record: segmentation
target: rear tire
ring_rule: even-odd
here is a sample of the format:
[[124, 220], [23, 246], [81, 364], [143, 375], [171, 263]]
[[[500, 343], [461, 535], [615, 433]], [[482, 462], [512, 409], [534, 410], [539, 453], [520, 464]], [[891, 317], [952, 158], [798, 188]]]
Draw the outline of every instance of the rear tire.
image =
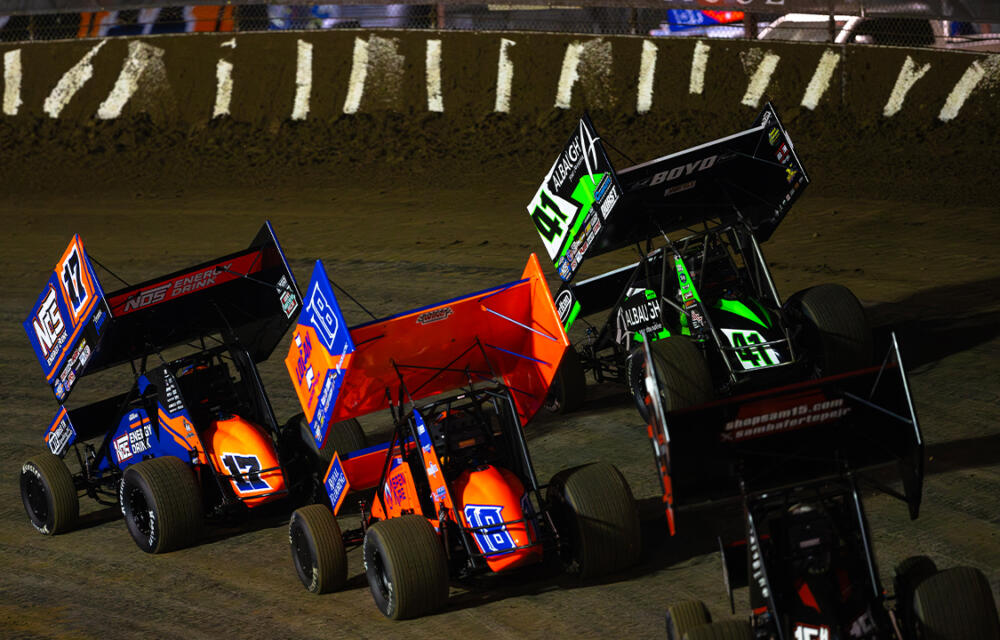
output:
[[308, 591], [318, 594], [339, 590], [343, 587], [347, 579], [347, 557], [339, 524], [330, 509], [321, 504], [314, 504], [294, 510], [289, 523], [289, 542], [294, 566], [300, 580]]
[[820, 376], [828, 376], [851, 371], [869, 366], [873, 357], [873, 346], [871, 330], [860, 302], [847, 287], [835, 284], [823, 284], [801, 291], [793, 295], [786, 304], [794, 316], [799, 315], [803, 321], [803, 347], [814, 361]]
[[201, 531], [203, 516], [201, 493], [194, 473], [188, 464], [172, 455], [143, 461], [126, 468], [119, 490], [119, 502], [129, 531], [139, 548], [148, 553], [162, 553], [184, 547], [194, 543]]
[[927, 578], [915, 589], [913, 604], [918, 637], [924, 640], [994, 640], [1000, 637], [1000, 621], [989, 583], [981, 571], [971, 567], [956, 567], [938, 573]]
[[688, 630], [685, 636], [686, 640], [753, 640], [754, 636], [749, 622], [742, 620], [725, 620], [696, 627]]
[[[672, 336], [652, 342], [650, 349], [656, 371], [656, 380], [665, 413], [711, 401], [715, 395], [714, 386], [708, 364], [702, 352], [691, 340], [684, 336]], [[649, 424], [649, 409], [646, 404], [644, 349], [638, 348], [629, 355], [628, 374], [637, 408], [644, 421]]]
[[641, 549], [641, 538], [638, 510], [628, 483], [613, 465], [600, 462], [558, 472], [550, 483], [546, 499], [552, 509], [561, 540], [562, 558], [567, 572], [578, 575], [582, 579], [589, 579], [620, 571], [636, 563]]
[[30, 522], [43, 535], [56, 535], [71, 530], [75, 525], [79, 517], [79, 499], [71, 473], [62, 459], [47, 450], [27, 460], [22, 466], [20, 474], [20, 485], [22, 500]]
[[669, 607], [666, 616], [666, 623], [668, 640], [683, 640], [687, 631], [711, 622], [711, 616], [703, 601], [692, 600], [678, 603]]
[[922, 582], [937, 572], [936, 564], [929, 557], [921, 555], [906, 558], [895, 567], [894, 587], [900, 622], [904, 630], [904, 637], [915, 635], [915, 620], [913, 606], [915, 590]]
[[441, 540], [427, 519], [418, 515], [407, 515], [378, 522], [368, 527], [364, 539], [363, 552], [366, 575], [376, 606], [387, 618], [398, 620], [422, 616], [440, 608], [447, 600], [449, 588], [448, 566]]
[[353, 418], [333, 424], [329, 429], [326, 441], [322, 449], [318, 448], [308, 423], [305, 419], [304, 414], [300, 413], [290, 418], [286, 424], [286, 428], [298, 428], [302, 440], [310, 451], [318, 458], [324, 471], [329, 466], [335, 452], [342, 458], [351, 453], [367, 446], [366, 436], [359, 422]]
[[583, 403], [586, 391], [586, 376], [579, 355], [571, 345], [566, 350], [550, 386], [544, 406], [547, 411], [557, 414], [565, 414], [579, 409]]

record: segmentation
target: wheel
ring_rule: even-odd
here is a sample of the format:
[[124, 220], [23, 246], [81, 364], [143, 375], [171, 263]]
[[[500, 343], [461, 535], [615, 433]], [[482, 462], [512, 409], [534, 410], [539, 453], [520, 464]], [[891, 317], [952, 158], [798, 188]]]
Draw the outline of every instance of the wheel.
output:
[[798, 317], [803, 321], [803, 348], [813, 359], [820, 375], [827, 376], [863, 368], [872, 364], [873, 348], [871, 331], [862, 306], [850, 290], [843, 286], [834, 284], [824, 284], [804, 290], [793, 295], [786, 304], [793, 318]]
[[726, 620], [691, 628], [686, 633], [685, 640], [753, 640], [754, 636], [749, 622], [742, 620]]
[[289, 540], [293, 562], [299, 578], [308, 591], [319, 594], [338, 590], [343, 587], [347, 579], [347, 557], [339, 525], [331, 510], [322, 504], [314, 504], [294, 510], [289, 525]]
[[163, 553], [192, 544], [200, 533], [203, 517], [201, 493], [194, 474], [188, 464], [172, 455], [143, 461], [128, 467], [124, 472], [119, 492], [119, 501], [129, 531], [139, 548], [148, 553]]
[[582, 406], [586, 391], [586, 376], [579, 355], [574, 348], [568, 346], [550, 386], [544, 405], [549, 412], [563, 414], [577, 410]]
[[928, 640], [994, 640], [1000, 637], [1000, 621], [989, 583], [981, 571], [971, 567], [956, 567], [935, 574], [927, 578], [915, 588], [913, 604], [918, 637]]
[[559, 472], [551, 481], [547, 493], [547, 502], [552, 509], [561, 540], [561, 555], [567, 571], [577, 575], [582, 579], [589, 579], [622, 570], [634, 564], [638, 559], [641, 547], [638, 510], [628, 484], [614, 465], [600, 462]]
[[[650, 348], [656, 372], [656, 380], [665, 413], [671, 411], [708, 402], [714, 398], [715, 392], [708, 364], [702, 352], [691, 340], [684, 336], [671, 336], [652, 343]], [[640, 348], [632, 351], [629, 357], [628, 370], [629, 379], [638, 410], [644, 421], [649, 424], [649, 410], [646, 405], [645, 370], [644, 350]]]
[[79, 518], [79, 500], [71, 473], [61, 458], [47, 451], [30, 458], [22, 465], [20, 476], [20, 486], [23, 503], [31, 524], [41, 533], [47, 535], [55, 535], [71, 530]]
[[351, 419], [335, 423], [329, 429], [327, 439], [322, 449], [317, 448], [316, 443], [308, 423], [305, 419], [304, 414], [300, 413], [289, 419], [285, 428], [298, 428], [302, 439], [312, 453], [317, 456], [325, 470], [332, 459], [335, 451], [342, 458], [350, 453], [367, 447], [366, 437], [357, 419]]
[[894, 587], [900, 622], [904, 629], [904, 635], [908, 637], [915, 633], [915, 621], [913, 613], [913, 600], [915, 589], [925, 580], [937, 572], [936, 564], [929, 557], [921, 555], [906, 558], [895, 567]]
[[667, 636], [669, 640], [683, 640], [687, 632], [691, 629], [711, 622], [711, 615], [703, 602], [695, 600], [679, 602], [669, 607], [666, 616]]
[[434, 611], [442, 606], [448, 597], [449, 579], [447, 562], [441, 540], [427, 519], [418, 515], [407, 515], [377, 522], [367, 529], [364, 540], [363, 553], [366, 574], [376, 606], [387, 617], [395, 620], [417, 617]]

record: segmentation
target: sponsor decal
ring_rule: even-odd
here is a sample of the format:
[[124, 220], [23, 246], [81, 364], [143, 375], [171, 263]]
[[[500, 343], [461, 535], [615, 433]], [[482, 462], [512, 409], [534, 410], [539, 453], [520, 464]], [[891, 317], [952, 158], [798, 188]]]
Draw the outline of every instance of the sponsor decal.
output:
[[152, 448], [149, 439], [152, 433], [148, 417], [137, 412], [133, 412], [128, 415], [128, 430], [114, 440], [113, 445], [120, 463], [136, 455], [141, 455]]
[[616, 186], [611, 186], [604, 201], [599, 204], [602, 217], [606, 219], [617, 202], [620, 196], [620, 193]]
[[338, 511], [349, 488], [349, 484], [339, 458], [339, 455], [335, 453], [326, 477], [324, 483], [325, 488], [329, 497], [335, 515]]
[[225, 452], [219, 457], [228, 470], [234, 487], [239, 494], [263, 491], [272, 488], [260, 475], [262, 465], [257, 455]]
[[466, 505], [463, 510], [466, 520], [474, 531], [472, 532], [478, 546], [484, 554], [491, 555], [510, 552], [515, 549], [515, 544], [503, 521], [502, 514], [503, 506], [497, 505]]
[[75, 440], [76, 433], [67, 417], [63, 411], [61, 419], [56, 422], [50, 429], [49, 433], [45, 439], [51, 452], [55, 455], [62, 456], [65, 452], [68, 446]]
[[[798, 173], [798, 171], [790, 167], [786, 167], [786, 182], [791, 183], [794, 178]], [[790, 197], [790, 193], [789, 195], [788, 197]]]
[[251, 253], [225, 263], [220, 263], [165, 281], [153, 284], [136, 291], [126, 291], [108, 300], [114, 316], [126, 315], [175, 298], [200, 291], [231, 281], [260, 270], [262, 264], [259, 253]]
[[650, 179], [649, 186], [654, 186], [666, 182], [670, 182], [708, 169], [715, 165], [719, 155], [715, 154], [702, 159], [680, 165], [653, 175]]
[[565, 289], [556, 296], [555, 304], [560, 321], [564, 324], [567, 320], [573, 305], [573, 295], [570, 289]]
[[287, 277], [283, 275], [279, 281], [277, 286], [280, 291], [280, 301], [283, 311], [287, 318], [291, 318], [298, 306], [298, 302], [294, 293], [288, 282]]
[[405, 474], [402, 471], [389, 477], [384, 489], [384, 494], [390, 504], [403, 505], [407, 498]]
[[813, 625], [802, 623], [796, 623], [794, 634], [794, 640], [830, 640], [830, 635], [829, 628], [823, 625]]
[[754, 409], [741, 408], [739, 417], [726, 423], [724, 431], [720, 436], [723, 441], [738, 441], [835, 421], [849, 414], [852, 408], [845, 406], [843, 398], [828, 399], [817, 392], [805, 398], [797, 398], [785, 407], [775, 407], [776, 404], [788, 404], [782, 401], [771, 402], [770, 410], [753, 415], [742, 415], [754, 411]]
[[685, 183], [667, 188], [664, 193], [665, 196], [669, 196], [678, 193], [689, 190], [695, 187], [697, 181], [693, 180]]
[[58, 305], [58, 297], [53, 286], [49, 284], [49, 289], [36, 314], [32, 321], [33, 327], [40, 347], [47, 366], [51, 366], [67, 339], [66, 324]]
[[424, 325], [444, 320], [451, 316], [453, 312], [452, 307], [444, 307], [424, 312], [417, 316], [416, 321], [419, 325]]
[[786, 143], [782, 143], [776, 152], [775, 156], [778, 162], [782, 164], [787, 164], [790, 160], [790, 151]]

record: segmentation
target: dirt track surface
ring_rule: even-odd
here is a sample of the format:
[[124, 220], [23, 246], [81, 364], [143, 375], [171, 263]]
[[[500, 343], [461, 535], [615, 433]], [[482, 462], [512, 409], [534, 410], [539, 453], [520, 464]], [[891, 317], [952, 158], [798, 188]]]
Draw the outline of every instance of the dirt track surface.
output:
[[[593, 386], [583, 411], [564, 418], [541, 416], [527, 428], [530, 448], [542, 479], [569, 465], [603, 458], [621, 467], [642, 504], [644, 549], [640, 566], [599, 584], [576, 585], [547, 570], [454, 587], [446, 610], [415, 622], [389, 623], [374, 608], [362, 571], [359, 549], [349, 553], [351, 582], [344, 592], [317, 597], [304, 592], [293, 572], [282, 513], [248, 525], [218, 528], [198, 547], [154, 557], [137, 550], [116, 511], [81, 501], [86, 515], [80, 530], [53, 538], [40, 536], [28, 525], [19, 496], [16, 474], [23, 460], [42, 449], [42, 435], [56, 408], [20, 325], [73, 232], [82, 234], [89, 253], [133, 283], [245, 246], [265, 218], [271, 219], [301, 284], [307, 283], [313, 260], [323, 258], [333, 278], [382, 315], [516, 278], [529, 252], [541, 249], [524, 209], [555, 150], [538, 157], [483, 160], [488, 170], [469, 168], [479, 160], [435, 156], [437, 170], [417, 173], [314, 161], [305, 176], [288, 165], [241, 173], [236, 159], [226, 172], [185, 176], [176, 155], [156, 156], [156, 150], [96, 156], [102, 169], [88, 178], [88, 155], [57, 155], [58, 163], [31, 178], [12, 169], [19, 157], [8, 154], [0, 214], [4, 230], [0, 263], [4, 281], [0, 328], [0, 457], [6, 470], [0, 477], [0, 636], [75, 638], [185, 637], [664, 637], [663, 614], [668, 603], [703, 598], [718, 618], [729, 616], [714, 536], [738, 523], [731, 505], [681, 514], [676, 538], [668, 539], [657, 506], [657, 488], [644, 429], [621, 389]], [[879, 495], [866, 500], [884, 584], [890, 586], [893, 564], [911, 554], [929, 554], [940, 566], [973, 565], [985, 571], [996, 595], [1000, 590], [1000, 432], [995, 425], [1000, 399], [1000, 221], [995, 200], [986, 198], [987, 172], [965, 176], [974, 192], [909, 167], [891, 174], [890, 199], [860, 199], [877, 191], [881, 178], [820, 148], [810, 149], [826, 185], [816, 180], [765, 248], [782, 295], [822, 282], [843, 282], [863, 300], [881, 337], [898, 330], [927, 446], [927, 474], [921, 518], [910, 523], [904, 505]], [[281, 362], [288, 339], [261, 371], [280, 421], [298, 410]], [[900, 159], [919, 156], [912, 146], [891, 150]], [[42, 160], [21, 148], [25, 164], [42, 168]], [[737, 613], [746, 611], [746, 589], [736, 593]], [[961, 169], [942, 157], [950, 176]]]

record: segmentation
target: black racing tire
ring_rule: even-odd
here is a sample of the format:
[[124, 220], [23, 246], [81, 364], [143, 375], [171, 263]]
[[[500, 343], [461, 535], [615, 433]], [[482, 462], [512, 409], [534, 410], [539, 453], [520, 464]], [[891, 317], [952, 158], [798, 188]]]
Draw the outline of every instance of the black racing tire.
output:
[[683, 640], [688, 630], [711, 623], [711, 615], [703, 602], [698, 600], [691, 600], [677, 603], [669, 607], [666, 616], [667, 640]]
[[579, 355], [571, 345], [566, 350], [551, 383], [544, 405], [546, 410], [555, 414], [565, 414], [577, 410], [582, 406], [586, 392], [586, 376]]
[[293, 562], [298, 576], [305, 588], [312, 593], [320, 594], [339, 590], [345, 585], [347, 578], [347, 557], [340, 527], [335, 516], [327, 506], [320, 504], [313, 504], [294, 510], [289, 523], [289, 541]]
[[[652, 342], [650, 348], [656, 371], [656, 377], [664, 412], [672, 411], [709, 402], [716, 396], [709, 366], [701, 349], [685, 336], [671, 336]], [[646, 402], [644, 350], [640, 347], [629, 355], [628, 374], [637, 408], [644, 421], [649, 425], [649, 411]]]
[[695, 627], [686, 631], [685, 640], [754, 640], [754, 635], [749, 622], [745, 620], [725, 620]]
[[941, 571], [925, 579], [915, 590], [913, 603], [918, 637], [924, 640], [994, 640], [1000, 637], [1000, 621], [989, 583], [983, 572], [971, 567], [957, 567]]
[[802, 321], [803, 328], [801, 345], [814, 363], [820, 376], [828, 376], [860, 369], [871, 365], [873, 358], [873, 342], [871, 329], [862, 306], [858, 300], [848, 288], [835, 284], [823, 284], [795, 293], [786, 304], [786, 308], [791, 310], [791, 317]]
[[79, 499], [72, 475], [63, 460], [50, 452], [46, 451], [29, 459], [23, 463], [20, 474], [20, 485], [22, 500], [30, 522], [40, 533], [47, 535], [56, 535], [71, 530], [79, 519]]
[[119, 501], [129, 532], [139, 548], [148, 553], [163, 553], [194, 544], [201, 532], [204, 516], [200, 489], [193, 471], [188, 464], [176, 457], [168, 456], [143, 461], [126, 468], [119, 489]]
[[335, 451], [342, 459], [349, 453], [365, 448], [367, 444], [366, 436], [357, 419], [353, 418], [333, 424], [329, 429], [327, 439], [321, 450], [317, 445], [303, 413], [291, 417], [286, 424], [286, 428], [298, 428], [302, 440], [310, 451], [319, 459], [324, 470], [332, 460]]
[[894, 588], [900, 622], [904, 629], [904, 637], [911, 637], [915, 632], [915, 622], [913, 608], [913, 599], [916, 588], [925, 580], [937, 572], [937, 567], [933, 560], [927, 556], [921, 555], [908, 557], [902, 561], [895, 567]]
[[566, 571], [584, 580], [595, 578], [626, 569], [638, 561], [641, 548], [641, 536], [638, 509], [629, 486], [620, 472], [611, 464], [600, 462], [561, 471], [552, 478], [547, 491], [547, 502], [552, 511], [560, 537], [560, 554]]
[[418, 515], [407, 515], [373, 523], [366, 531], [363, 547], [365, 571], [376, 606], [388, 618], [396, 620], [418, 617], [439, 609], [447, 601], [449, 589], [449, 576], [447, 560], [441, 540], [427, 519]]

